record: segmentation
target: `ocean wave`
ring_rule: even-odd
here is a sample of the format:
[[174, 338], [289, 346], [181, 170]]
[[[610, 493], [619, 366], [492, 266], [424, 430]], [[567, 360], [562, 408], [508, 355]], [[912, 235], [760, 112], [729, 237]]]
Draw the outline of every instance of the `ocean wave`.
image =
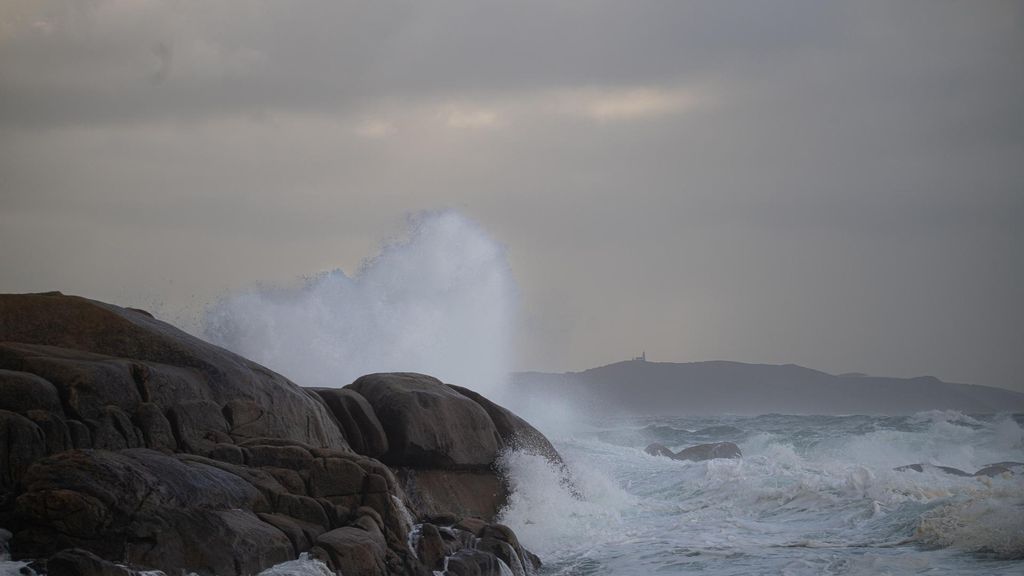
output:
[[[582, 482], [581, 498], [575, 498], [559, 485], [559, 474], [542, 459], [513, 454], [503, 464], [515, 492], [501, 518], [514, 527], [527, 547], [535, 546], [549, 565], [547, 573], [638, 574], [698, 571], [715, 574], [803, 573], [872, 574], [881, 566], [893, 566], [889, 573], [991, 574], [1014, 573], [1014, 565], [1004, 559], [1020, 559], [1024, 541], [1024, 474], [1001, 474], [993, 478], [951, 475], [928, 465], [921, 472], [893, 470], [899, 466], [920, 462], [953, 466], [972, 472], [991, 462], [1024, 460], [1023, 430], [1015, 419], [1005, 416], [971, 416], [948, 412], [929, 412], [907, 417], [799, 417], [774, 415], [757, 419], [723, 418], [717, 424], [743, 430], [743, 459], [684, 462], [644, 454], [640, 445], [606, 441], [610, 432], [637, 432], [635, 422], [604, 426], [589, 436], [578, 434], [555, 442]], [[716, 424], [688, 419], [666, 420], [657, 423], [683, 431]]]

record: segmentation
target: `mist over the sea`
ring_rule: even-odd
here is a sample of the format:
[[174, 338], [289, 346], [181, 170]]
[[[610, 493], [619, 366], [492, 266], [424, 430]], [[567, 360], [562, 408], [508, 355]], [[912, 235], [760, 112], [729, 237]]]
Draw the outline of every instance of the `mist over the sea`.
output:
[[357, 271], [350, 275], [339, 269], [311, 276], [298, 287], [259, 286], [226, 296], [207, 308], [204, 320], [204, 338], [283, 373], [303, 386], [342, 387], [363, 374], [390, 371], [422, 372], [488, 395], [500, 395], [511, 368], [517, 292], [504, 248], [475, 222], [453, 210], [420, 213], [409, 217], [406, 236], [386, 242], [378, 255], [366, 259]]

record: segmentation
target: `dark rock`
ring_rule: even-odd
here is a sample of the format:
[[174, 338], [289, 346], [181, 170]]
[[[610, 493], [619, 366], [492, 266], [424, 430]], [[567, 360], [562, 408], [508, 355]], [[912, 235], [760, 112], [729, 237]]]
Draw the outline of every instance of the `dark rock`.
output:
[[444, 559], [448, 554], [445, 543], [438, 528], [432, 524], [426, 523], [419, 526], [414, 535], [415, 547], [416, 553], [421, 562], [431, 571], [439, 571], [443, 569], [444, 565]]
[[44, 436], [46, 445], [46, 454], [55, 454], [74, 447], [68, 426], [60, 412], [53, 412], [42, 410], [28, 410], [23, 414], [39, 427]]
[[132, 572], [124, 567], [116, 565], [99, 557], [92, 553], [78, 548], [70, 548], [62, 551], [50, 558], [47, 563], [47, 575], [52, 576], [131, 576]]
[[41, 428], [25, 416], [4, 410], [0, 410], [0, 491], [13, 489], [32, 464], [46, 454], [47, 444]]
[[57, 390], [52, 383], [32, 373], [0, 369], [0, 409], [23, 414], [31, 410], [39, 410], [63, 415], [63, 410]]
[[290, 494], [280, 494], [276, 502], [276, 510], [280, 513], [319, 527], [325, 531], [333, 525], [337, 525], [337, 522], [332, 522], [322, 504], [315, 499], [305, 496]]
[[219, 406], [212, 401], [196, 401], [182, 402], [170, 408], [167, 413], [168, 418], [175, 436], [180, 447], [189, 452], [200, 454], [207, 454], [217, 443], [231, 443], [232, 439], [228, 433], [228, 427]]
[[293, 555], [296, 556], [311, 549], [317, 537], [326, 531], [319, 525], [302, 521], [282, 514], [275, 514], [261, 513], [257, 516], [263, 521], [275, 527], [287, 536], [293, 547]]
[[380, 421], [370, 404], [362, 395], [352, 389], [313, 388], [312, 390], [325, 402], [338, 424], [342, 429], [350, 447], [357, 453], [372, 457], [380, 457], [388, 451], [388, 440]]
[[286, 488], [289, 493], [299, 495], [306, 495], [306, 487], [305, 482], [301, 475], [295, 470], [283, 468], [269, 467], [266, 466], [261, 468], [272, 475], [280, 484]]
[[355, 527], [348, 526], [336, 529], [321, 535], [316, 539], [316, 545], [326, 552], [330, 561], [329, 566], [347, 576], [382, 576], [388, 574], [385, 562], [385, 544], [384, 539], [380, 532], [371, 532]]
[[283, 446], [258, 445], [247, 447], [248, 458], [247, 464], [251, 466], [284, 468], [296, 470], [309, 468], [313, 462], [313, 457], [308, 450], [295, 446]]
[[99, 449], [116, 450], [130, 448], [138, 448], [144, 446], [144, 441], [141, 433], [134, 426], [130, 418], [119, 406], [109, 405], [100, 409], [95, 419], [85, 420], [91, 431], [92, 447]]
[[[78, 419], [97, 419], [110, 404], [132, 413], [141, 400], [135, 383], [132, 377], [132, 362], [122, 358], [114, 358], [83, 351], [19, 342], [5, 342], [0, 345], [0, 366], [11, 369], [35, 374], [50, 382], [58, 392], [64, 410], [67, 416]], [[2, 314], [4, 296], [0, 294], [0, 314]], [[4, 329], [0, 326], [0, 341]]]
[[308, 487], [310, 496], [315, 497], [344, 496], [359, 494], [362, 492], [366, 476], [365, 471], [357, 464], [351, 460], [339, 458], [319, 458], [314, 460], [310, 472]]
[[133, 422], [142, 434], [145, 446], [152, 449], [173, 451], [178, 447], [170, 424], [158, 405], [146, 401], [138, 406], [133, 417]]
[[[331, 420], [326, 407], [285, 378], [253, 362], [201, 340], [143, 313], [79, 297], [56, 294], [0, 295], [0, 342], [17, 342], [16, 347], [36, 345], [32, 351], [36, 358], [53, 358], [47, 366], [57, 369], [61, 363], [70, 370], [88, 378], [88, 387], [78, 403], [86, 413], [66, 415], [72, 418], [89, 417], [94, 397], [98, 408], [113, 403], [130, 414], [142, 399], [138, 389], [146, 390], [147, 399], [167, 409], [182, 400], [209, 400], [221, 407], [233, 400], [251, 400], [267, 413], [265, 434], [299, 441], [316, 446], [346, 446], [343, 436]], [[40, 370], [9, 366], [6, 343], [0, 347], [0, 367], [31, 372], [42, 376], [60, 388], [59, 384]], [[73, 352], [74, 358], [62, 357], [54, 346]], [[82, 357], [88, 353], [105, 356], [104, 360]], [[148, 366], [148, 372], [132, 367], [139, 364]], [[101, 368], [108, 373], [101, 378], [95, 371]]]
[[955, 476], [966, 477], [970, 477], [972, 475], [962, 470], [952, 467], [935, 465], [924, 463], [917, 463], [894, 468], [895, 471], [913, 471], [917, 472], [932, 471], [936, 471]]
[[660, 456], [672, 458], [675, 458], [675, 453], [665, 446], [659, 443], [652, 443], [645, 448], [645, 453], [654, 456]]
[[[426, 375], [384, 373], [361, 378], [347, 390], [308, 392], [261, 366], [192, 337], [141, 312], [59, 294], [0, 295], [0, 525], [11, 528], [13, 557], [34, 559], [40, 570], [88, 575], [136, 575], [110, 561], [148, 570], [206, 575], [252, 574], [308, 550], [346, 574], [429, 574], [412, 550], [412, 514], [455, 521], [472, 514], [491, 520], [506, 500], [506, 486], [493, 467], [500, 449], [527, 449], [561, 462], [549, 441], [520, 418], [470, 391], [457, 391]], [[483, 523], [471, 532], [456, 528], [427, 528], [432, 567], [449, 555], [463, 554], [453, 570], [484, 570], [507, 563], [517, 575], [533, 561], [508, 528]], [[368, 456], [379, 455], [400, 467], [401, 481], [387, 465]], [[479, 543], [487, 550], [466, 551]]]
[[462, 549], [448, 559], [446, 575], [455, 576], [502, 576], [501, 562], [494, 554], [472, 549]]
[[997, 465], [990, 465], [982, 468], [972, 475], [976, 477], [980, 476], [991, 477], [999, 476], [1005, 474], [1014, 475], [1014, 472], [1009, 468]]
[[487, 471], [422, 470], [403, 468], [397, 470], [397, 477], [407, 498], [407, 502], [413, 515], [418, 518], [424, 518], [452, 514], [462, 517], [474, 516], [492, 520], [507, 502], [507, 489], [502, 479], [495, 473]]
[[145, 449], [117, 451], [70, 451], [38, 461], [24, 476], [25, 492], [17, 499], [16, 512], [20, 522], [33, 528], [15, 533], [15, 546], [21, 556], [49, 556], [68, 546], [80, 547], [106, 558], [124, 558], [134, 565], [153, 568], [174, 567], [202, 573], [231, 574], [255, 572], [292, 557], [292, 544], [283, 533], [258, 519], [250, 510], [267, 509], [262, 493], [245, 479], [213, 466]]
[[455, 528], [469, 532], [475, 537], [481, 537], [484, 529], [488, 526], [487, 522], [481, 518], [469, 516], [462, 519], [457, 523], [455, 524]]
[[454, 391], [435, 378], [420, 374], [406, 373], [364, 375], [348, 387], [366, 398], [381, 422], [387, 436], [389, 449], [381, 458], [383, 462], [395, 466], [442, 469], [485, 469], [490, 467], [496, 459], [501, 440], [491, 419], [480, 405]]
[[998, 466], [1006, 468], [1012, 471], [1019, 472], [1024, 471], [1024, 462], [1008, 461], [985, 464], [983, 468]]
[[10, 552], [9, 547], [9, 542], [12, 536], [11, 532], [5, 529], [0, 528], [0, 557], [4, 557], [8, 556]]
[[261, 406], [250, 400], [238, 399], [231, 399], [223, 406], [223, 414], [233, 436], [246, 437], [266, 437], [270, 432], [270, 422], [266, 412]]
[[87, 425], [79, 420], [67, 420], [66, 422], [72, 442], [73, 447], [79, 449], [92, 448], [92, 441], [91, 434]]
[[485, 410], [492, 421], [499, 435], [501, 449], [521, 450], [530, 453], [542, 455], [552, 462], [562, 464], [561, 456], [547, 438], [535, 428], [523, 419], [503, 407], [498, 405], [472, 390], [453, 385], [449, 385], [453, 390], [475, 402]]
[[220, 461], [238, 465], [243, 465], [246, 461], [246, 453], [244, 449], [229, 443], [216, 443], [207, 449], [206, 454], [209, 458]]
[[528, 573], [524, 563], [517, 553], [516, 549], [510, 544], [492, 537], [485, 537], [480, 539], [476, 546], [476, 550], [491, 554], [508, 566], [514, 576], [527, 576]]
[[678, 460], [701, 461], [720, 458], [731, 459], [741, 458], [742, 454], [738, 446], [731, 442], [718, 442], [720, 443], [701, 444], [687, 448], [675, 454], [674, 458]]

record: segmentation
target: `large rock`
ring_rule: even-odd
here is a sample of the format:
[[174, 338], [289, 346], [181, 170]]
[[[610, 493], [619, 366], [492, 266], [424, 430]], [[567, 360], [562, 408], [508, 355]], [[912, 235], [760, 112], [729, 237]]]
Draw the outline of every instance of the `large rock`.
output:
[[676, 460], [689, 461], [702, 461], [714, 459], [737, 459], [742, 457], [742, 453], [739, 447], [731, 442], [718, 442], [692, 446], [675, 453], [665, 446], [658, 443], [652, 443], [645, 448], [645, 452], [650, 455], [668, 457]]
[[369, 531], [353, 526], [339, 528], [323, 534], [317, 538], [316, 545], [326, 552], [326, 559], [333, 568], [346, 576], [382, 576], [388, 574], [385, 562], [385, 541], [380, 531]]
[[125, 568], [103, 559], [85, 550], [77, 548], [71, 548], [60, 552], [49, 559], [46, 566], [47, 576], [132, 576], [132, 572]]
[[46, 454], [46, 440], [40, 428], [27, 417], [4, 410], [0, 410], [0, 494], [12, 490], [33, 463]]
[[450, 388], [435, 378], [426, 375], [411, 373], [388, 373], [363, 376], [347, 387], [357, 392], [367, 400], [381, 422], [387, 437], [389, 449], [380, 459], [387, 464], [406, 467], [440, 469], [485, 469], [491, 467], [498, 455], [501, 438], [492, 420], [480, 405]]
[[449, 385], [453, 390], [475, 402], [485, 410], [493, 423], [498, 433], [500, 442], [500, 448], [505, 449], [520, 450], [541, 455], [553, 462], [562, 463], [561, 456], [547, 438], [535, 428], [523, 419], [503, 407], [498, 405], [479, 394], [464, 387]]
[[[261, 366], [192, 337], [139, 311], [53, 293], [0, 297], [0, 538], [15, 559], [33, 559], [56, 574], [134, 576], [144, 570], [226, 576], [252, 574], [308, 551], [347, 574], [429, 574], [429, 569], [413, 550], [413, 518], [460, 518], [468, 514], [491, 520], [506, 500], [507, 487], [493, 465], [501, 449], [525, 448], [558, 459], [551, 444], [525, 422], [473, 392], [455, 390], [428, 376], [405, 374], [370, 375], [344, 390], [306, 391]], [[460, 553], [453, 570], [509, 566], [519, 576], [532, 558], [506, 529], [463, 519], [473, 532], [451, 526], [433, 531], [431, 568]], [[395, 470], [371, 456], [380, 456]]]
[[[299, 441], [316, 446], [343, 446], [346, 442], [323, 404], [283, 377], [251, 361], [194, 337], [143, 312], [59, 293], [0, 295], [0, 341], [21, 343], [10, 355], [0, 353], [0, 368], [50, 374], [65, 383], [65, 404], [83, 412], [82, 418], [109, 404], [115, 404], [130, 414], [142, 400], [154, 402], [166, 409], [179, 402], [205, 400], [223, 406], [234, 400], [247, 400], [264, 409], [266, 417], [260, 433]], [[76, 374], [89, 384], [81, 392], [72, 377]], [[43, 375], [51, 382], [60, 387], [53, 379]]]
[[349, 446], [357, 453], [372, 457], [379, 457], [387, 453], [389, 447], [387, 436], [380, 421], [369, 402], [360, 394], [352, 389], [313, 388], [312, 390], [325, 402], [344, 433]]
[[0, 409], [21, 413], [34, 409], [63, 414], [60, 398], [55, 387], [45, 379], [31, 373], [0, 369]]
[[16, 512], [21, 525], [28, 527], [15, 533], [14, 546], [20, 557], [46, 557], [68, 547], [81, 548], [105, 558], [125, 559], [133, 565], [150, 568], [176, 567], [201, 574], [248, 574], [293, 557], [293, 548], [286, 535], [251, 512], [271, 507], [261, 492], [246, 480], [222, 469], [145, 449], [119, 451], [70, 451], [38, 461], [23, 478], [26, 489], [17, 499]]
[[965, 477], [969, 477], [973, 475], [957, 468], [939, 465], [934, 465], [926, 463], [918, 463], [901, 466], [894, 468], [895, 471], [933, 472], [941, 473], [954, 476]]
[[713, 459], [737, 459], [742, 456], [742, 452], [736, 444], [731, 442], [719, 442], [717, 443], [702, 444], [686, 448], [675, 454], [674, 458], [678, 460], [702, 461]]
[[507, 488], [502, 478], [492, 471], [482, 470], [472, 471], [432, 470], [399, 468], [396, 475], [408, 500], [409, 507], [414, 515], [419, 518], [429, 518], [453, 514], [457, 516], [473, 516], [490, 520], [494, 519], [507, 502]]

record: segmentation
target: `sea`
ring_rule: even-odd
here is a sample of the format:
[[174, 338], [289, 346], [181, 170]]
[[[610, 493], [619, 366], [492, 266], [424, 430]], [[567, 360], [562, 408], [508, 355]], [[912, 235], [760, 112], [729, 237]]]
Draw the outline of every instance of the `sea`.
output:
[[[955, 467], [972, 474], [987, 464], [1009, 461], [1024, 462], [1024, 415], [972, 415], [946, 411], [930, 411], [907, 416], [819, 416], [771, 414], [755, 416], [605, 418], [581, 422], [549, 434], [568, 465], [571, 481], [542, 457], [519, 453], [505, 454], [501, 464], [515, 490], [500, 520], [513, 528], [524, 545], [545, 560], [541, 575], [616, 575], [685, 574], [718, 575], [797, 575], [1024, 574], [1024, 469], [994, 477], [955, 476], [925, 465], [922, 471], [895, 471], [896, 467], [918, 463]], [[689, 462], [645, 454], [643, 448], [654, 441], [678, 450], [698, 443], [732, 441], [742, 449], [742, 458]]]

